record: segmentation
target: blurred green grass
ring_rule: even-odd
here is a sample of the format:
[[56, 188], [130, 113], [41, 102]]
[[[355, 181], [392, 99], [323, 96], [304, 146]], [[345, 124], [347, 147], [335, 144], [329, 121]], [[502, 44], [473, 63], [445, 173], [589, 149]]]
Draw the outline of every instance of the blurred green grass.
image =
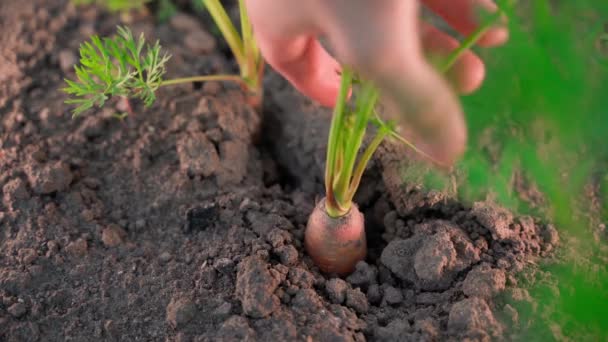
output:
[[[468, 151], [457, 167], [458, 197], [467, 202], [491, 198], [517, 212], [533, 214], [554, 223], [562, 235], [562, 245], [558, 253], [559, 262], [542, 266], [544, 278], [533, 284], [529, 291], [538, 304], [536, 310], [520, 306], [520, 322], [531, 321], [522, 325], [516, 335], [518, 340], [533, 341], [552, 341], [564, 337], [579, 341], [608, 341], [608, 235], [605, 231], [608, 209], [608, 1], [591, 0], [563, 1], [531, 0], [509, 6], [504, 0], [498, 3], [508, 13], [510, 36], [509, 42], [504, 47], [477, 51], [487, 63], [487, 79], [479, 91], [462, 99], [466, 114], [470, 137]], [[521, 179], [529, 186], [535, 186], [543, 194], [541, 203], [527, 200], [522, 194]], [[440, 175], [429, 171], [426, 185], [430, 188], [450, 184]]]

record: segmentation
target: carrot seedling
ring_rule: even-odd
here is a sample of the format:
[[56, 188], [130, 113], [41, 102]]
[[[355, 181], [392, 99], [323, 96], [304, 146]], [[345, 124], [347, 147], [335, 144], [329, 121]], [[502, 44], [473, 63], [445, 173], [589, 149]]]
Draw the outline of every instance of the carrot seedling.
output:
[[259, 110], [262, 102], [263, 92], [262, 81], [265, 64], [253, 36], [253, 29], [246, 11], [245, 0], [239, 0], [239, 5], [241, 36], [238, 32], [219, 0], [202, 0], [206, 9], [212, 17], [227, 43], [239, 67], [241, 77], [247, 92], [248, 103]]
[[66, 80], [67, 86], [62, 90], [72, 96], [66, 103], [77, 105], [72, 114], [75, 116], [95, 106], [102, 107], [109, 98], [118, 96], [127, 100], [137, 98], [143, 101], [146, 107], [152, 105], [156, 99], [156, 91], [160, 87], [193, 82], [218, 81], [226, 81], [238, 83], [246, 93], [247, 102], [258, 110], [262, 101], [262, 82], [264, 63], [256, 44], [243, 1], [239, 1], [240, 9], [242, 39], [237, 32], [220, 2], [216, 0], [202, 0], [216, 22], [234, 54], [241, 74], [227, 74], [205, 75], [164, 80], [165, 67], [171, 56], [162, 52], [158, 41], [152, 45], [147, 43], [143, 34], [136, 39], [128, 28], [119, 26], [115, 36], [101, 38], [95, 34], [90, 41], [80, 45], [80, 65], [75, 66], [77, 80]]
[[[354, 198], [361, 181], [362, 176], [372, 156], [385, 139], [390, 138], [408, 146], [428, 159], [433, 159], [395, 131], [395, 123], [383, 121], [375, 110], [380, 94], [371, 82], [358, 78], [355, 72], [345, 67], [342, 72], [340, 89], [330, 125], [326, 156], [325, 175], [325, 196], [318, 202], [309, 218], [305, 233], [305, 249], [320, 270], [326, 273], [333, 273], [343, 276], [352, 272], [357, 262], [365, 258], [367, 247], [363, 215], [354, 202]], [[446, 73], [464, 52], [473, 46], [482, 35], [499, 17], [498, 13], [469, 37], [438, 66], [439, 72]], [[377, 127], [375, 135], [361, 152], [367, 128], [371, 123]], [[353, 89], [352, 101], [348, 102], [348, 92]]]

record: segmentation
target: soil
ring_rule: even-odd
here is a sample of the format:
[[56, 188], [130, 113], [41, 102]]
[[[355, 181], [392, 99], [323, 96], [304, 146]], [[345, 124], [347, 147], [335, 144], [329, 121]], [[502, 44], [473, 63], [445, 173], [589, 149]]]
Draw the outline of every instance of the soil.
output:
[[[113, 115], [125, 105], [117, 99], [107, 108], [72, 118], [61, 90], [64, 78], [72, 78], [79, 44], [93, 33], [112, 34], [121, 17], [93, 7], [76, 9], [65, 0], [9, 1], [0, 3], [0, 190], [0, 341], [195, 341], [272, 340], [335, 341], [480, 340], [508, 339], [510, 329], [521, 324], [517, 311], [500, 296], [534, 304], [524, 288], [518, 287], [518, 276], [539, 258], [546, 257], [559, 242], [556, 229], [531, 217], [518, 217], [488, 201], [466, 206], [442, 192], [425, 190], [418, 184], [402, 182], [401, 171], [409, 155], [402, 147], [384, 144], [367, 171], [356, 200], [366, 219], [369, 253], [352, 274], [343, 278], [320, 273], [303, 250], [304, 228], [309, 214], [323, 193], [322, 182], [325, 144], [330, 112], [306, 100], [272, 71], [268, 71], [264, 112], [258, 113], [247, 106], [238, 88], [218, 83], [194, 84], [160, 89], [157, 103], [149, 109], [133, 101], [134, 114], [120, 121]], [[129, 26], [152, 40], [159, 39], [172, 56], [166, 78], [231, 71], [235, 67], [201, 21], [182, 12], [167, 23], [157, 23], [150, 15], [137, 18]]]

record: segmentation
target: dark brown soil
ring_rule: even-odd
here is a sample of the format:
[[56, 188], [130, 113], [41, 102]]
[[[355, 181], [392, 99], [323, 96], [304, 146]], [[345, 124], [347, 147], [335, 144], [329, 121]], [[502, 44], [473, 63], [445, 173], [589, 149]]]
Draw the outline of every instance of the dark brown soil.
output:
[[[9, 1], [0, 3], [0, 256], [0, 341], [205, 341], [232, 340], [287, 341], [331, 341], [482, 340], [508, 338], [508, 330], [519, 323], [517, 310], [495, 297], [504, 293], [519, 301], [529, 300], [525, 289], [518, 288], [517, 274], [559, 243], [556, 230], [529, 217], [518, 217], [488, 202], [467, 207], [440, 192], [426, 192], [417, 184], [404, 183], [400, 174], [407, 154], [399, 147], [386, 144], [370, 166], [356, 200], [366, 218], [369, 254], [352, 275], [342, 279], [319, 273], [303, 250], [304, 226], [317, 198], [323, 195], [322, 175], [329, 111], [309, 103], [273, 73], [268, 73], [266, 107], [262, 116], [246, 106], [239, 90], [215, 83], [188, 85], [160, 90], [158, 102], [149, 110], [133, 102], [135, 114], [121, 121], [113, 116], [122, 103], [72, 119], [60, 89], [66, 76], [72, 78], [78, 45], [93, 33], [112, 34], [119, 17], [94, 8], [76, 9], [63, 0]], [[220, 44], [193, 18], [181, 14], [166, 24], [158, 24], [150, 17], [137, 18], [130, 27], [160, 41], [172, 55], [168, 77], [229, 71], [235, 67], [216, 47]]]

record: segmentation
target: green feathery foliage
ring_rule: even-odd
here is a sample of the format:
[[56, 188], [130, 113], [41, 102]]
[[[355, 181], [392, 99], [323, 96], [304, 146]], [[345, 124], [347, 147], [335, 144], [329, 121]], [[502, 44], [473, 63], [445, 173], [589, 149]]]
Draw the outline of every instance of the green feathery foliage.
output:
[[146, 44], [143, 32], [137, 40], [128, 28], [118, 27], [118, 34], [113, 37], [101, 38], [96, 35], [91, 38], [90, 42], [83, 43], [80, 48], [80, 65], [75, 66], [77, 81], [65, 80], [68, 86], [62, 90], [73, 97], [65, 103], [78, 105], [73, 111], [74, 117], [94, 106], [102, 107], [110, 97], [117, 96], [141, 99], [146, 106], [150, 106], [156, 99], [155, 92], [161, 84], [166, 62], [170, 59], [170, 55], [161, 52], [161, 47], [158, 41], [153, 45]]

